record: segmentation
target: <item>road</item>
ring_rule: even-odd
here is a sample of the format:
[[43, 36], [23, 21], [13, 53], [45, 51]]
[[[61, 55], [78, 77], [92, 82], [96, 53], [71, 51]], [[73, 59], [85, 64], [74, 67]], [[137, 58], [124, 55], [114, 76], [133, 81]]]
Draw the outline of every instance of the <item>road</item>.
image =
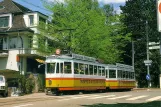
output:
[[54, 96], [46, 95], [43, 93], [37, 93], [29, 95], [17, 97], [14, 97], [0, 98], [0, 107], [99, 107], [97, 106], [102, 107], [130, 107], [128, 106], [135, 107], [161, 107], [161, 90], [159, 89], [152, 89], [148, 90], [146, 89], [144, 90], [138, 90], [122, 92], [112, 92], [100, 93], [84, 94], [70, 95]]

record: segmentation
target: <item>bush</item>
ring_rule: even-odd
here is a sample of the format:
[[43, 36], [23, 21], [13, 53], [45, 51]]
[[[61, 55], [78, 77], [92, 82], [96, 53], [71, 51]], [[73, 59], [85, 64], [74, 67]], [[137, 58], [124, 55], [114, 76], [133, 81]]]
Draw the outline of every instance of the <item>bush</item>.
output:
[[21, 94], [28, 94], [32, 93], [32, 92], [34, 88], [34, 78], [32, 74], [29, 74], [29, 76], [20, 75], [19, 79], [18, 83], [19, 81], [19, 87], [21, 91]]

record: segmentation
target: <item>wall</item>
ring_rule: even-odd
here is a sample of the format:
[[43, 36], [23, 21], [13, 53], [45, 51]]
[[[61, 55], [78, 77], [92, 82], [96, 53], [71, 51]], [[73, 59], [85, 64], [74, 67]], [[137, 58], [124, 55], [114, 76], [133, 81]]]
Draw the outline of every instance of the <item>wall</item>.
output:
[[6, 69], [7, 61], [7, 57], [5, 58], [0, 58], [0, 70], [2, 70]]
[[7, 63], [7, 67], [5, 68], [12, 70], [19, 71], [19, 67], [18, 69], [19, 63], [17, 63], [16, 58], [16, 57], [19, 52], [18, 50], [10, 50], [9, 53]]

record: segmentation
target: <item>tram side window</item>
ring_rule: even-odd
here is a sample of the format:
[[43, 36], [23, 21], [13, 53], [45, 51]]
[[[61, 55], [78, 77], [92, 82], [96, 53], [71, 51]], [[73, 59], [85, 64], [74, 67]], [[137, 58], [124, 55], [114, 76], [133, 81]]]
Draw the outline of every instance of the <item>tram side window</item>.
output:
[[84, 64], [81, 64], [80, 62], [79, 66], [80, 74], [84, 74], [85, 68]]
[[126, 78], [126, 72], [124, 71], [122, 71], [122, 78]]
[[55, 63], [47, 63], [47, 73], [55, 73]]
[[93, 75], [93, 65], [89, 65], [89, 71], [90, 75]]
[[71, 62], [64, 62], [64, 73], [68, 73], [67, 74], [71, 73]]
[[94, 66], [94, 75], [97, 75], [97, 66]]
[[128, 79], [130, 79], [130, 72], [128, 70]]
[[109, 78], [116, 78], [116, 70], [109, 70]]
[[132, 79], [134, 79], [134, 72], [132, 72]]
[[88, 75], [88, 65], [86, 64], [84, 65], [85, 69], [85, 74]]
[[102, 67], [102, 76], [105, 76], [105, 67]]
[[108, 71], [108, 70], [106, 68], [106, 78], [108, 78], [108, 74], [109, 76]]
[[125, 71], [125, 76], [127, 80], [128, 77], [128, 71]]
[[117, 74], [119, 79], [120, 78], [122, 77], [121, 74], [122, 76], [122, 71], [120, 70], [119, 69]]
[[79, 72], [78, 63], [74, 63], [74, 74], [79, 74]]
[[102, 70], [101, 66], [98, 66], [98, 75], [101, 76], [101, 68]]

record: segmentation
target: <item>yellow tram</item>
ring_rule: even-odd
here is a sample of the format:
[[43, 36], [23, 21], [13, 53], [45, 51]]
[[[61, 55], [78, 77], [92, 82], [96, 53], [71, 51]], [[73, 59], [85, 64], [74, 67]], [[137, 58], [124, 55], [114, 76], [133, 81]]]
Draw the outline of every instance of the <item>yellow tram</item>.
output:
[[116, 65], [107, 65], [106, 68], [106, 87], [109, 89], [125, 89], [129, 90], [133, 88], [135, 88], [135, 80], [134, 71], [133, 67], [128, 65], [116, 63]]
[[[133, 88], [135, 86], [134, 82], [135, 82], [134, 76], [134, 72], [132, 71], [132, 67], [128, 66], [128, 68], [126, 65], [126, 68], [121, 66], [121, 64], [113, 65], [109, 65], [100, 63], [94, 58], [76, 54], [64, 55], [58, 54], [60, 55], [55, 55], [49, 56], [46, 58], [45, 65], [46, 87], [46, 93], [51, 92], [58, 95], [60, 92], [71, 91], [87, 91], [85, 90], [91, 91], [93, 90], [104, 91], [107, 89], [121, 89], [119, 88], [129, 89]], [[125, 75], [127, 77], [126, 79], [122, 78]], [[123, 75], [120, 77], [118, 76]], [[128, 73], [127, 75], [125, 74]]]

